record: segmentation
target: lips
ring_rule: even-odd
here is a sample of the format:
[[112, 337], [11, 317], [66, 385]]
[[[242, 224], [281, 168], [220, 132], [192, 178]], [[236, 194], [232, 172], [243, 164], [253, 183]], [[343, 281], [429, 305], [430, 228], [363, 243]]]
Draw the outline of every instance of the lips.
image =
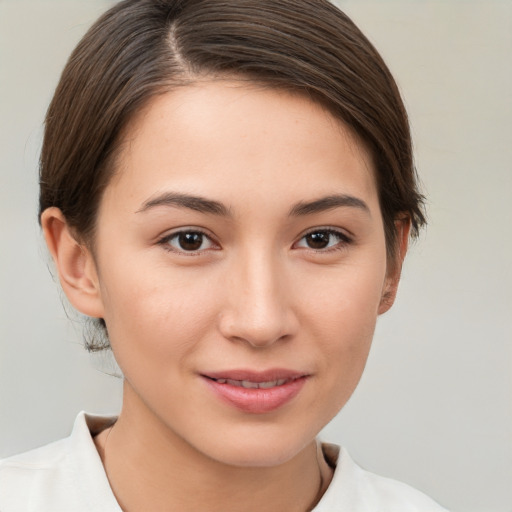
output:
[[287, 379], [282, 379], [270, 381], [260, 382], [255, 382], [247, 380], [218, 379], [213, 379], [220, 384], [228, 384], [234, 386], [242, 387], [248, 389], [268, 389], [273, 387], [280, 386], [285, 384], [290, 381]]
[[256, 372], [244, 370], [233, 370], [204, 374], [202, 376], [206, 383], [216, 396], [226, 403], [244, 412], [255, 414], [261, 414], [271, 412], [282, 407], [292, 400], [302, 389], [308, 378], [307, 374], [281, 369], [275, 369], [262, 372]]

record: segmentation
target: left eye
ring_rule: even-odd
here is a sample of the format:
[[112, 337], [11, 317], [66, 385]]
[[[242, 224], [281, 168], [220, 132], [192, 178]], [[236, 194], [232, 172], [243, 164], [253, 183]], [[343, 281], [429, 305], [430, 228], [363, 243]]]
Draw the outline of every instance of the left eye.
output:
[[296, 247], [302, 247], [317, 250], [323, 250], [333, 248], [339, 245], [350, 243], [350, 239], [342, 233], [332, 230], [317, 230], [306, 234], [300, 239], [296, 245]]
[[165, 238], [162, 242], [163, 243], [170, 246], [174, 250], [182, 252], [195, 252], [210, 249], [216, 246], [207, 235], [199, 231], [180, 231], [182, 232], [175, 233]]

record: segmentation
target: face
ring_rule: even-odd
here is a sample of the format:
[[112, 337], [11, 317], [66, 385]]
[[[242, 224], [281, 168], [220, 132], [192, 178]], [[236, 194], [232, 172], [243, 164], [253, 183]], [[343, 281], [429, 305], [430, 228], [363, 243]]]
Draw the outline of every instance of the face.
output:
[[106, 322], [114, 353], [126, 379], [123, 414], [151, 415], [171, 439], [180, 440], [209, 458], [229, 464], [263, 466], [287, 461], [307, 446], [350, 397], [363, 371], [378, 314], [384, 309], [382, 298], [388, 285], [385, 239], [370, 156], [348, 130], [318, 105], [302, 97], [234, 82], [208, 81], [159, 96], [132, 122], [125, 139], [116, 175], [104, 193], [99, 212], [94, 261], [101, 313]]

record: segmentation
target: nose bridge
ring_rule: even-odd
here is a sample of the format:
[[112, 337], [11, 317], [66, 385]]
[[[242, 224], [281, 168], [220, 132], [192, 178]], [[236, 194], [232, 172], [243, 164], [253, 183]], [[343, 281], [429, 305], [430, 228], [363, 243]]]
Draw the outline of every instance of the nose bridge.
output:
[[270, 247], [257, 249], [253, 247], [237, 257], [229, 280], [228, 289], [228, 303], [223, 319], [224, 335], [230, 338], [242, 339], [256, 347], [265, 347], [288, 335], [292, 334], [293, 328], [292, 312], [287, 296], [285, 278], [279, 258]]

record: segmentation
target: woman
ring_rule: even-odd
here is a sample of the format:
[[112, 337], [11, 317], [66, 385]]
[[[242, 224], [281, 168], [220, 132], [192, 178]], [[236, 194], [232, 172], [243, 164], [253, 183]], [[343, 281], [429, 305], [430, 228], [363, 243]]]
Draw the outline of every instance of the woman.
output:
[[362, 471], [343, 449], [316, 443], [316, 435], [346, 403], [363, 372], [377, 317], [392, 306], [410, 233], [414, 236], [425, 221], [416, 184], [407, 117], [395, 83], [378, 53], [347, 17], [325, 0], [212, 0], [129, 0], [118, 3], [91, 28], [70, 57], [48, 112], [41, 161], [40, 221], [64, 291], [72, 306], [97, 322], [97, 337], [88, 341], [89, 349], [111, 348], [124, 375], [123, 407], [118, 419], [80, 414], [70, 438], [0, 463], [0, 510], [113, 510], [306, 511], [443, 510], [430, 499], [405, 485]]

